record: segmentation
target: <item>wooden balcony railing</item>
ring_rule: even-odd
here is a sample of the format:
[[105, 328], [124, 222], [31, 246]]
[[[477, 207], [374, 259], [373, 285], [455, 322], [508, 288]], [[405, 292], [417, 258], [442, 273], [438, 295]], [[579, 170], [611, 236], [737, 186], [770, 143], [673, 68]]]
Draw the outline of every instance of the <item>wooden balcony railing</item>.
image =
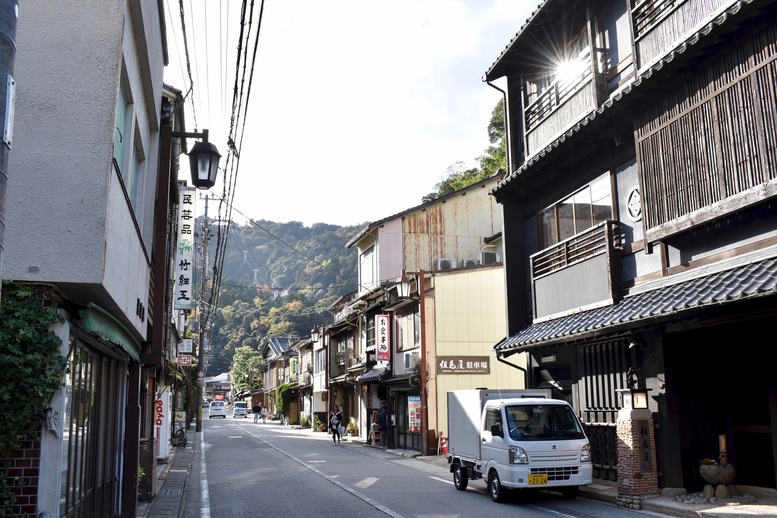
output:
[[591, 53], [589, 48], [579, 55], [579, 72], [573, 77], [558, 79], [539, 95], [537, 99], [525, 109], [526, 131], [529, 132], [538, 126], [551, 114], [568, 100], [572, 98], [575, 94], [592, 80]]
[[549, 247], [531, 256], [531, 265], [533, 281], [579, 262], [608, 252], [609, 248], [619, 248], [620, 238], [615, 232], [618, 223], [612, 221], [606, 221], [578, 234], [555, 245]]

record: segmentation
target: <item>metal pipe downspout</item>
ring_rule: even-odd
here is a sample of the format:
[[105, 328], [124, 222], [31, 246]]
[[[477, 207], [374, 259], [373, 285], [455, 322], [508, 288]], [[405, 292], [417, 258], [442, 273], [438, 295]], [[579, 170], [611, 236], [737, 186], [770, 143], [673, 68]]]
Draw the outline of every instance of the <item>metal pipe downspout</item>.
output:
[[[528, 388], [526, 386], [528, 379], [528, 372], [526, 368], [520, 366], [510, 362], [503, 358], [500, 354], [495, 351], [495, 356], [498, 361], [518, 370], [522, 372], [524, 376], [524, 388]], [[505, 337], [496, 344], [494, 345], [494, 349], [508, 339]]]
[[507, 96], [506, 92], [486, 79], [485, 74], [482, 79], [487, 85], [493, 88], [501, 93], [503, 98], [505, 118], [504, 122], [505, 128], [505, 146], [508, 174], [512, 172], [513, 168], [512, 159], [511, 143], [508, 120], [509, 122], [509, 116]]

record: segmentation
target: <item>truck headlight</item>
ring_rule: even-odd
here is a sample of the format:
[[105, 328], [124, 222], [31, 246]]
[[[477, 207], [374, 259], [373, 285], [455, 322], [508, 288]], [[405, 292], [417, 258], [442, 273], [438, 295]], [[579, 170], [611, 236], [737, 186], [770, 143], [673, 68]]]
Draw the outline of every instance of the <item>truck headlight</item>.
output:
[[508, 450], [509, 454], [509, 464], [528, 464], [528, 457], [524, 449], [520, 447], [516, 446], [510, 446]]
[[588, 443], [581, 449], [580, 460], [582, 462], [591, 462], [591, 458], [590, 443]]

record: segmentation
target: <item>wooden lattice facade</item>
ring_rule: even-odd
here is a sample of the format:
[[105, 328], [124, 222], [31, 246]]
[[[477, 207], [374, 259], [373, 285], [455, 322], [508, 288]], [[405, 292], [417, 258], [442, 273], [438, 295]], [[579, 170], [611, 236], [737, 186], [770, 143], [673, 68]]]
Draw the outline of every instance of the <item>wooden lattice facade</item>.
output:
[[762, 199], [765, 190], [777, 194], [777, 25], [773, 22], [767, 27], [758, 28], [698, 65], [690, 76], [678, 82], [676, 86], [638, 115], [635, 123], [637, 148], [647, 239], [659, 240], [672, 234], [718, 217], [721, 213], [743, 208]]

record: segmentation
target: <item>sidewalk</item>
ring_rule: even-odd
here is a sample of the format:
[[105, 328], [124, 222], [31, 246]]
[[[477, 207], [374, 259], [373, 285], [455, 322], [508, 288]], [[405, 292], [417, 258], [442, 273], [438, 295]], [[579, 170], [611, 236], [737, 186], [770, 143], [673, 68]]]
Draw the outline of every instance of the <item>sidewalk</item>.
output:
[[[681, 518], [727, 518], [750, 517], [777, 517], [777, 490], [769, 488], [758, 488], [747, 486], [739, 486], [740, 492], [748, 497], [733, 498], [713, 504], [691, 504], [678, 501], [671, 491], [665, 491], [666, 495], [643, 501], [641, 510]], [[138, 518], [165, 518], [182, 516], [183, 500], [194, 459], [200, 447], [200, 436], [193, 433], [193, 438], [185, 448], [172, 448], [169, 463], [159, 465], [157, 472], [160, 479], [160, 488], [158, 494], [149, 502], [139, 502], [137, 513]], [[579, 497], [596, 500], [615, 505], [617, 497], [617, 483], [597, 480], [589, 486], [581, 487]], [[439, 467], [442, 475], [448, 472], [448, 463], [443, 455], [422, 456], [418, 451], [398, 449], [385, 449], [389, 453], [410, 458]], [[383, 449], [368, 444], [364, 439], [349, 437], [343, 439], [343, 445], [347, 446]], [[288, 428], [299, 429], [303, 433], [307, 432], [322, 440], [332, 441], [328, 433], [320, 433], [293, 426]], [[281, 426], [277, 420], [271, 424]]]

